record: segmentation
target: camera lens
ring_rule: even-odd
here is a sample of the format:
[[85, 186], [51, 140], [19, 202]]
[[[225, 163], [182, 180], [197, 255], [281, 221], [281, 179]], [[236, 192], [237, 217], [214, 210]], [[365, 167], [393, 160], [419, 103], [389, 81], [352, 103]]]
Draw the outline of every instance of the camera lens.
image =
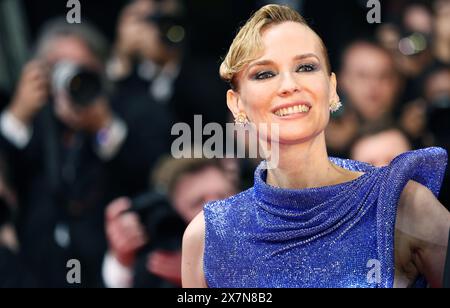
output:
[[62, 62], [55, 65], [52, 77], [52, 85], [54, 90], [67, 92], [72, 102], [81, 106], [86, 106], [92, 104], [98, 96], [102, 94], [103, 90], [102, 79], [100, 74], [82, 67], [70, 62]]
[[69, 79], [68, 86], [68, 93], [74, 102], [80, 105], [88, 105], [92, 102], [100, 95], [102, 87], [101, 86], [101, 81], [99, 76], [91, 72], [86, 71], [84, 72], [80, 72]]
[[185, 28], [181, 19], [175, 16], [167, 15], [159, 13], [155, 13], [146, 17], [144, 20], [153, 24], [157, 26], [163, 43], [170, 47], [181, 46], [186, 38]]

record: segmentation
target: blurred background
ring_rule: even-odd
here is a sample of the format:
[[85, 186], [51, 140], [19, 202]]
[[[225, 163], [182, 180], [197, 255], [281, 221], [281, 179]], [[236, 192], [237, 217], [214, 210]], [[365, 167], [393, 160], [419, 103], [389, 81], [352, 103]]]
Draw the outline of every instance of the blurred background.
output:
[[[432, 146], [450, 147], [450, 0], [381, 0], [381, 24], [369, 24], [366, 19], [369, 9], [365, 0], [287, 0], [283, 1], [243, 0], [99, 0], [81, 1], [81, 24], [68, 24], [65, 17], [70, 10], [65, 0], [0, 0], [0, 287], [178, 287], [181, 282], [181, 237], [186, 226], [208, 201], [226, 198], [251, 186], [257, 161], [225, 159], [176, 159], [170, 158], [171, 128], [174, 123], [183, 122], [193, 126], [194, 115], [202, 115], [204, 123], [215, 122], [223, 125], [233, 121], [226, 107], [225, 94], [228, 86], [219, 79], [219, 66], [237, 30], [256, 9], [267, 3], [287, 4], [298, 10], [324, 39], [338, 82], [343, 108], [333, 115], [326, 133], [329, 155], [360, 160], [379, 166], [387, 165], [396, 156], [406, 151]], [[68, 284], [66, 262], [74, 258], [81, 262], [81, 284]], [[448, 171], [439, 200], [446, 206], [450, 206]]]

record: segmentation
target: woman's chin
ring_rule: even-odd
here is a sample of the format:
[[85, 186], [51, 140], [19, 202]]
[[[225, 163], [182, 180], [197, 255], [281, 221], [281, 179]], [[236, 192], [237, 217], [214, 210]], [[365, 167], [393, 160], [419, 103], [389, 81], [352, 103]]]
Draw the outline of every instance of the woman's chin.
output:
[[280, 129], [287, 130], [288, 132], [289, 128], [291, 128], [295, 129], [297, 131], [311, 125], [312, 122], [317, 122], [313, 119], [317, 118], [313, 115], [312, 111], [310, 111], [306, 113], [299, 113], [291, 115], [285, 116], [278, 116], [274, 114], [272, 114], [271, 121], [273, 123], [279, 125]]
[[314, 137], [313, 134], [309, 133], [299, 133], [298, 131], [296, 132], [289, 133], [285, 132], [280, 132], [280, 135], [278, 139], [278, 143], [281, 145], [292, 145], [304, 143], [310, 140]]
[[280, 120], [280, 117], [274, 115], [267, 124], [262, 123], [258, 123], [259, 125], [257, 128], [260, 137], [268, 137], [274, 142], [287, 145], [305, 142], [316, 136], [319, 129], [319, 121], [314, 121], [313, 118], [307, 115], [300, 116], [288, 117], [285, 119]]

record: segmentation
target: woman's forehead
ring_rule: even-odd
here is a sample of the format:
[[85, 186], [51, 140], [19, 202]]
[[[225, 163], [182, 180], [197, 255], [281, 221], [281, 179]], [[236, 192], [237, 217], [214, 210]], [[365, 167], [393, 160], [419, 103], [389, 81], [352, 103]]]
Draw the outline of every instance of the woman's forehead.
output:
[[261, 33], [261, 37], [263, 45], [263, 50], [257, 55], [259, 56], [255, 61], [261, 60], [261, 58], [280, 57], [284, 58], [289, 57], [293, 58], [305, 54], [314, 54], [321, 59], [321, 55], [320, 40], [317, 34], [308, 27], [299, 23], [293, 22], [286, 22], [281, 24], [270, 26]]

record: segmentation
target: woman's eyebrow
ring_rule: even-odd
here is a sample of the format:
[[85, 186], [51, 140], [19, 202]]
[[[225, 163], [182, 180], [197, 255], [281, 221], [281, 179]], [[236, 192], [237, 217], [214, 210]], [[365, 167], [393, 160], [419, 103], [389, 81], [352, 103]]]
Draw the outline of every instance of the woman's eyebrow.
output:
[[[253, 63], [247, 68], [250, 69], [255, 66], [260, 66], [272, 64], [275, 62], [273, 61], [268, 59], [264, 59]], [[306, 54], [298, 55], [293, 58], [293, 60], [300, 60], [308, 58], [315, 58], [319, 61], [320, 61], [319, 57], [313, 53], [308, 53]]]
[[272, 64], [275, 62], [271, 60], [261, 60], [259, 61], [258, 61], [249, 65], [248, 70], [255, 66], [260, 66]]
[[319, 62], [320, 60], [320, 59], [316, 54], [312, 53], [306, 53], [308, 54], [299, 55], [294, 57], [294, 60], [299, 60], [307, 58], [316, 58]]

